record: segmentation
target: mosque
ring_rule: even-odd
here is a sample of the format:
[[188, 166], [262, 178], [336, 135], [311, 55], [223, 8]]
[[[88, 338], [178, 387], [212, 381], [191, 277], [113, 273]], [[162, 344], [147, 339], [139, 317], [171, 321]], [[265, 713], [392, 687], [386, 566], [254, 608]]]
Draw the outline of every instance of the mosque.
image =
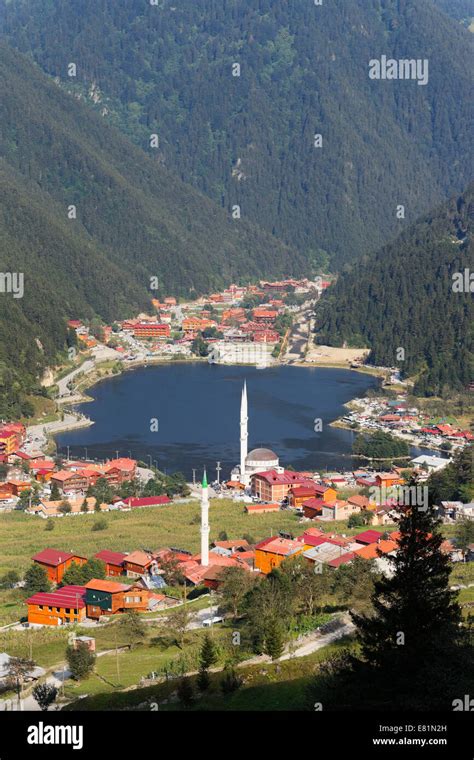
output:
[[240, 416], [240, 464], [232, 469], [231, 479], [241, 482], [246, 487], [250, 485], [250, 479], [253, 474], [270, 470], [275, 470], [282, 473], [285, 469], [279, 465], [279, 458], [273, 451], [267, 448], [257, 448], [248, 452], [248, 408], [247, 389], [246, 382], [244, 382], [241, 399]]

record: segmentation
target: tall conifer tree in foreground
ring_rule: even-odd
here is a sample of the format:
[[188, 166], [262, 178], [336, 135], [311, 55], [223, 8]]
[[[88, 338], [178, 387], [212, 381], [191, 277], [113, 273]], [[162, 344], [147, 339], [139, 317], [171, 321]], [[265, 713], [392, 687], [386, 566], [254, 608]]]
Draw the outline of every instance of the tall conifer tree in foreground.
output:
[[[399, 527], [399, 547], [395, 556], [389, 558], [391, 574], [375, 581], [371, 614], [351, 614], [357, 628], [358, 654], [339, 658], [340, 666], [323, 668], [334, 696], [334, 708], [359, 703], [361, 709], [371, 708], [428, 710], [433, 709], [451, 710], [454, 699], [463, 698], [474, 678], [474, 659], [467, 626], [463, 624], [461, 612], [455, 593], [449, 589], [450, 560], [441, 548], [443, 540], [430, 507], [405, 506], [400, 508]], [[359, 701], [353, 702], [357, 692]]]

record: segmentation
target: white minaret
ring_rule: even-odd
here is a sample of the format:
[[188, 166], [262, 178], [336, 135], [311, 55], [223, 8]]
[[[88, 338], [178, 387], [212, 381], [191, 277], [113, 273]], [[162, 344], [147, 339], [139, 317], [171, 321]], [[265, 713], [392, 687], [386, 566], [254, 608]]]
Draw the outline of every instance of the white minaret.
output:
[[240, 481], [246, 485], [248, 485], [248, 480], [246, 470], [246, 459], [248, 452], [248, 409], [247, 394], [246, 381], [244, 381], [241, 400], [240, 419]]
[[209, 518], [209, 505], [208, 488], [206, 470], [204, 470], [202, 485], [201, 508], [201, 566], [209, 566], [209, 536], [210, 530], [208, 516]]

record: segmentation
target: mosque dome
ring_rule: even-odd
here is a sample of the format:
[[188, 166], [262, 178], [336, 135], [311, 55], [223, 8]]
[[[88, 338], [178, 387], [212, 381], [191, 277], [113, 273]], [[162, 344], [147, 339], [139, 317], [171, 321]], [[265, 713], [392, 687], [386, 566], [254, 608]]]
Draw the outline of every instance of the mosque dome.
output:
[[267, 448], [256, 448], [249, 452], [246, 458], [246, 464], [251, 465], [258, 465], [264, 463], [272, 463], [278, 466], [279, 459], [276, 453], [271, 450]]

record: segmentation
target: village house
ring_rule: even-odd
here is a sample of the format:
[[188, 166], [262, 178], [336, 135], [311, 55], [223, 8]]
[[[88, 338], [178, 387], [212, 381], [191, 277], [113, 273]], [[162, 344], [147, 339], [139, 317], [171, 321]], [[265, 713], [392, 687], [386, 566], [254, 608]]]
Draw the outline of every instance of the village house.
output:
[[268, 502], [281, 502], [287, 495], [290, 488], [296, 484], [304, 485], [308, 483], [308, 478], [300, 473], [287, 470], [279, 471], [274, 469], [256, 473], [251, 476], [251, 485], [252, 495], [257, 496], [261, 501]]
[[459, 501], [442, 501], [440, 506], [436, 506], [436, 511], [443, 521], [447, 523], [459, 520], [466, 519], [474, 520], [474, 503], [466, 504]]
[[249, 504], [245, 505], [245, 512], [251, 515], [254, 514], [263, 514], [271, 512], [278, 512], [281, 508], [280, 504], [276, 503], [269, 503], [271, 504], [263, 503], [258, 504]]
[[137, 584], [125, 584], [107, 580], [97, 579], [93, 579], [85, 585], [85, 600], [88, 618], [97, 619], [104, 615], [110, 615], [124, 612], [128, 610], [146, 611], [148, 608], [148, 590]]
[[155, 573], [157, 570], [157, 562], [153, 555], [141, 550], [137, 550], [126, 555], [124, 562], [124, 568], [125, 574], [129, 577], [136, 578], [147, 573]]
[[305, 544], [307, 547], [317, 545], [322, 537], [326, 538], [331, 534], [327, 534], [323, 531], [318, 528], [311, 527], [306, 529], [302, 535], [297, 538], [297, 540]]
[[13, 479], [10, 479], [7, 481], [7, 485], [10, 489], [13, 496], [19, 496], [23, 491], [27, 491], [31, 489], [31, 484], [29, 481]]
[[107, 576], [112, 577], [122, 576], [124, 573], [124, 562], [127, 555], [124, 553], [111, 551], [106, 549], [104, 549], [95, 554], [93, 558], [101, 560], [105, 564]]
[[221, 317], [222, 323], [231, 322], [244, 322], [246, 319], [246, 311], [242, 308], [230, 308], [223, 311]]
[[65, 470], [61, 470], [52, 474], [50, 481], [53, 488], [56, 485], [60, 492], [65, 495], [86, 493], [90, 483], [90, 479], [80, 472], [72, 472]]
[[296, 485], [291, 487], [288, 493], [288, 502], [291, 507], [300, 508], [308, 499], [316, 497], [316, 483], [312, 483], [308, 485]]
[[[54, 500], [40, 499], [39, 505], [33, 505], [26, 510], [29, 514], [34, 514], [45, 519], [51, 517], [63, 517], [67, 515], [61, 510], [64, 504], [64, 500]], [[95, 511], [96, 499], [93, 497], [75, 497], [66, 499], [71, 511], [66, 514], [73, 516], [85, 514]], [[100, 504], [101, 510], [108, 510], [108, 504]], [[83, 511], [84, 502], [86, 503], [88, 512]]]
[[347, 503], [361, 510], [366, 510], [375, 505], [375, 503], [370, 501], [365, 495], [357, 494], [349, 497], [348, 496]]
[[165, 495], [159, 495], [161, 496], [139, 497], [130, 497], [122, 500], [123, 505], [129, 509], [133, 509], [147, 507], [151, 507], [167, 505], [172, 503], [172, 499]]
[[217, 322], [207, 318], [203, 318], [195, 316], [189, 316], [183, 319], [182, 326], [184, 333], [189, 332], [194, 333], [205, 330], [206, 328], [215, 327]]
[[380, 488], [382, 487], [386, 488], [390, 488], [394, 486], [400, 485], [404, 482], [402, 477], [396, 472], [391, 472], [387, 473], [377, 473], [375, 476], [375, 483], [376, 487]]
[[267, 574], [277, 567], [287, 558], [302, 553], [306, 547], [303, 543], [296, 540], [284, 538], [277, 536], [272, 536], [258, 543], [255, 547], [255, 567], [262, 573]]
[[336, 489], [328, 485], [315, 484], [314, 489], [316, 498], [322, 499], [326, 503], [335, 501], [337, 498], [337, 493]]
[[255, 308], [252, 313], [252, 320], [260, 324], [268, 325], [272, 325], [278, 315], [278, 311], [262, 308]]
[[350, 551], [347, 547], [339, 545], [330, 541], [325, 541], [322, 539], [320, 543], [307, 549], [303, 553], [303, 557], [309, 562], [315, 564], [324, 564], [339, 558]]
[[322, 507], [325, 503], [322, 499], [313, 497], [306, 500], [302, 503], [303, 514], [305, 518], [314, 519], [322, 516]]
[[48, 579], [51, 583], [57, 584], [60, 583], [66, 570], [73, 564], [81, 566], [87, 562], [87, 558], [66, 551], [47, 548], [41, 551], [32, 557], [32, 561], [43, 567], [46, 571]]
[[379, 557], [379, 551], [383, 554], [390, 554], [396, 552], [397, 548], [397, 543], [390, 539], [380, 539], [375, 542], [369, 544], [358, 549], [354, 549], [355, 555], [361, 558], [369, 560], [376, 559]]
[[347, 520], [351, 515], [360, 511], [359, 507], [343, 500], [337, 500], [337, 499], [332, 502], [323, 502], [321, 510], [321, 515], [320, 519], [327, 520]]
[[229, 556], [243, 552], [247, 552], [251, 547], [246, 539], [236, 539], [234, 540], [220, 540], [212, 542], [213, 552], [222, 554], [224, 556]]
[[86, 606], [84, 600], [86, 591], [84, 587], [75, 585], [69, 585], [52, 592], [40, 592], [35, 594], [26, 600], [28, 612], [28, 621], [30, 624], [53, 625], [57, 626], [64, 624], [82, 622], [86, 616]]
[[8, 423], [0, 426], [0, 454], [7, 457], [21, 447], [26, 437], [26, 427], [21, 423]]
[[382, 526], [390, 524], [394, 522], [396, 516], [395, 512], [392, 508], [387, 506], [377, 508], [371, 512], [372, 517], [371, 524], [375, 526]]
[[262, 343], [275, 344], [279, 342], [280, 336], [278, 332], [274, 330], [270, 330], [258, 330], [253, 333], [253, 338], [254, 342], [258, 343]]
[[191, 558], [179, 563], [179, 568], [187, 582], [196, 586], [203, 583], [204, 578], [210, 569], [217, 566], [223, 569], [227, 567], [240, 567], [246, 570], [250, 570], [248, 563], [240, 555], [224, 556], [212, 550], [209, 554], [209, 565], [205, 566], [201, 564], [200, 555], [195, 555]]
[[369, 529], [353, 536], [351, 540], [359, 544], [365, 546], [376, 542], [380, 540], [384, 534], [382, 532]]

